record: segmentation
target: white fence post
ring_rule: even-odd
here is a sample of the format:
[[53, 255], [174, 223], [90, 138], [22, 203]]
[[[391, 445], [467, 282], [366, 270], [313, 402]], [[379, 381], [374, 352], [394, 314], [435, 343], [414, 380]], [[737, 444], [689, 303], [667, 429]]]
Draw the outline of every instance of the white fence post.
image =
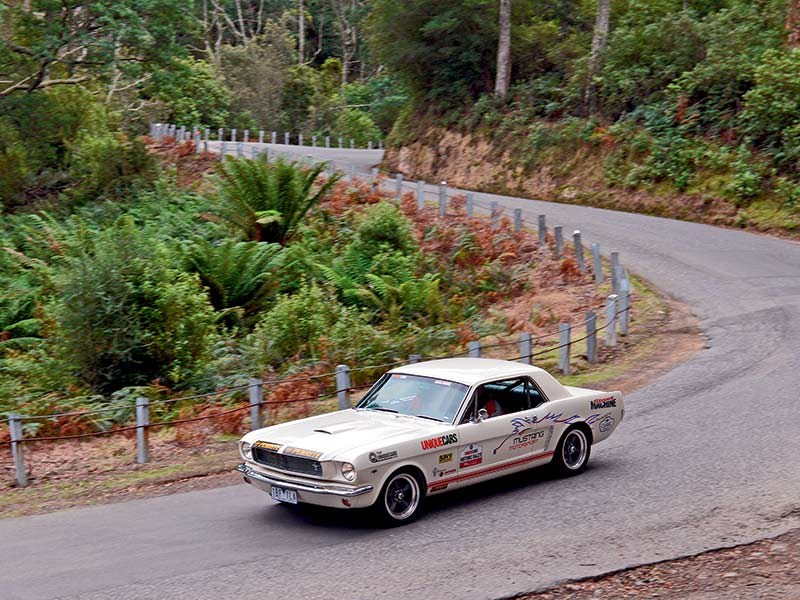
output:
[[224, 129], [222, 128], [218, 128], [217, 133], [217, 141], [223, 141], [224, 135]]
[[22, 427], [21, 415], [14, 413], [8, 415], [11, 443], [11, 448], [14, 466], [15, 476], [15, 484], [19, 487], [24, 487], [28, 485], [27, 473], [24, 460], [24, 447]]
[[530, 365], [532, 360], [532, 335], [529, 333], [521, 333], [519, 339], [519, 344], [520, 362]]
[[330, 148], [330, 136], [325, 136], [324, 141], [325, 139], [325, 146], [326, 148]]
[[316, 135], [312, 135], [312, 147], [316, 147], [317, 145], [317, 137]]
[[149, 426], [150, 422], [149, 415], [149, 399], [140, 397], [136, 399], [136, 413], [137, 427], [136, 431], [137, 447], [137, 464], [143, 464], [149, 462]]
[[402, 198], [402, 189], [404, 177], [402, 174], [398, 173], [396, 176], [396, 198], [400, 201]]
[[620, 280], [619, 301], [619, 333], [624, 336], [628, 334], [629, 327], [630, 307], [630, 282], [626, 277]]
[[221, 159], [224, 159], [227, 152], [226, 146], [226, 142], [223, 140], [220, 147], [221, 148], [220, 152], [221, 156]]
[[573, 242], [575, 253], [575, 257], [578, 268], [581, 273], [585, 273], [586, 269], [584, 259], [582, 242], [581, 237], [581, 233], [579, 230], [575, 230], [573, 234]]
[[593, 268], [594, 269], [595, 283], [598, 285], [602, 283], [604, 279], [602, 268], [602, 262], [600, 252], [600, 244], [596, 242], [592, 244]]
[[248, 387], [250, 411], [250, 424], [251, 430], [261, 429], [262, 425], [262, 414], [263, 392], [263, 381], [258, 378], [250, 378]]
[[248, 143], [249, 141], [249, 130], [245, 129], [243, 135], [243, 142]]
[[492, 201], [490, 205], [490, 214], [491, 228], [496, 229], [499, 225], [500, 216], [501, 212], [498, 201]]
[[264, 140], [265, 132], [262, 130], [259, 131], [258, 142], [259, 144], [263, 144], [264, 142]]
[[300, 133], [298, 135], [298, 144], [299, 146], [303, 146], [303, 135], [304, 134]]
[[231, 129], [231, 136], [230, 141], [233, 142], [237, 142], [237, 130], [238, 129], [235, 128]]
[[350, 141], [350, 149], [355, 149], [355, 140], [351, 138]]
[[564, 375], [570, 375], [571, 335], [571, 327], [569, 323], [559, 323], [559, 352], [558, 356], [559, 368]]
[[611, 273], [612, 293], [617, 294], [619, 293], [619, 252], [612, 252], [610, 256], [610, 269]]
[[196, 132], [195, 132], [194, 136], [195, 150], [195, 154], [200, 154], [201, 152], [201, 136], [199, 132], [200, 131]]
[[597, 315], [591, 311], [585, 312], [586, 338], [586, 349], [587, 361], [590, 363], [596, 363], [598, 359], [597, 330]]
[[284, 135], [284, 145], [289, 145], [290, 143], [290, 134], [289, 132], [285, 132]]
[[555, 243], [555, 254], [557, 259], [561, 259], [563, 255], [563, 227], [561, 226], [554, 227]]
[[472, 217], [474, 213], [474, 193], [468, 192], [466, 196], [466, 212], [468, 217]]
[[342, 149], [344, 147], [343, 144], [343, 139], [344, 138], [340, 137], [338, 139], [338, 144], [340, 149]]
[[617, 320], [617, 303], [618, 295], [612, 294], [608, 296], [606, 303], [606, 345], [610, 347], [616, 346], [617, 340], [616, 334]]
[[439, 200], [439, 204], [438, 213], [440, 217], [446, 216], [447, 202], [447, 181], [442, 181], [439, 185], [438, 190]]
[[425, 182], [420, 180], [421, 181], [417, 181], [416, 188], [416, 207], [419, 212], [424, 208], [425, 202], [425, 189], [424, 191]]
[[271, 134], [271, 142], [272, 144], [276, 144], [277, 142], [277, 133], [276, 131], [272, 131]]
[[347, 365], [337, 365], [335, 372], [335, 376], [339, 410], [351, 408], [350, 393], [351, 384], [350, 369]]
[[514, 230], [519, 232], [522, 228], [522, 208], [514, 208]]
[[481, 341], [469, 341], [468, 344], [468, 357], [481, 357]]
[[546, 221], [546, 215], [538, 215], [538, 242], [540, 247], [544, 247], [546, 243], [546, 236], [547, 232]]

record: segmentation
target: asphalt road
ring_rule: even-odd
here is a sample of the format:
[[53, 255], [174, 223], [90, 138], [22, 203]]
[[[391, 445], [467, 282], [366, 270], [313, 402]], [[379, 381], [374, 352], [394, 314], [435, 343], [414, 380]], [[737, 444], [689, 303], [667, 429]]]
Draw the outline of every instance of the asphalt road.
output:
[[[552, 481], [535, 471], [437, 498], [427, 516], [412, 525], [393, 530], [377, 530], [364, 525], [358, 513], [314, 513], [273, 505], [261, 492], [244, 485], [0, 521], [0, 595], [4, 600], [59, 598], [103, 599], [354, 598], [497, 598], [532, 590], [563, 580], [743, 542], [785, 531], [800, 524], [800, 353], [800, 245], [753, 234], [638, 215], [478, 194], [481, 203], [500, 198], [504, 205], [547, 215], [548, 224], [582, 229], [585, 242], [600, 241], [604, 252], [619, 251], [624, 265], [689, 305], [701, 321], [709, 348], [627, 399], [626, 421], [609, 441], [595, 448], [589, 470], [579, 477]], [[328, 151], [342, 164], [354, 158], [356, 171], [364, 173], [380, 153]]]

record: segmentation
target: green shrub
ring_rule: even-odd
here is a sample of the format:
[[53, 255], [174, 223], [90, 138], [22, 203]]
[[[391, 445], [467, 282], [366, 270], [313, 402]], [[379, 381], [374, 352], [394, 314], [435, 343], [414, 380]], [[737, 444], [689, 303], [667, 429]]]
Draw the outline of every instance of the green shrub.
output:
[[171, 385], [186, 385], [204, 366], [214, 333], [214, 314], [196, 276], [178, 272], [171, 268], [161, 249], [139, 235], [130, 219], [126, 217], [113, 227], [97, 233], [85, 233], [82, 247], [64, 258], [64, 268], [57, 278], [58, 298], [48, 308], [56, 323], [55, 334], [61, 346], [62, 360], [72, 365], [79, 378], [100, 393], [109, 393], [126, 386], [146, 384], [158, 379]]
[[322, 350], [322, 338], [328, 333], [344, 311], [344, 307], [328, 292], [317, 286], [305, 286], [293, 294], [280, 296], [271, 310], [264, 314], [248, 340], [251, 353], [259, 364], [267, 365], [289, 360], [294, 357], [303, 358], [319, 358]]
[[365, 147], [369, 141], [376, 142], [381, 138], [381, 132], [368, 113], [358, 109], [349, 108], [340, 111], [335, 123], [335, 135], [340, 136], [348, 140], [352, 138], [357, 146]]
[[17, 207], [24, 203], [23, 191], [28, 187], [31, 173], [28, 161], [28, 154], [25, 146], [21, 143], [17, 130], [5, 119], [0, 118], [0, 212]]
[[366, 254], [373, 255], [383, 251], [392, 250], [408, 253], [416, 251], [417, 245], [412, 233], [410, 223], [397, 206], [388, 202], [382, 202], [365, 210], [356, 231], [356, 237], [360, 250]]
[[113, 199], [122, 197], [138, 183], [153, 179], [155, 175], [155, 161], [139, 139], [131, 139], [123, 135], [111, 135], [95, 136], [87, 134], [80, 137], [71, 147], [71, 173], [77, 184], [71, 191], [71, 195], [81, 201], [94, 200], [103, 197]]

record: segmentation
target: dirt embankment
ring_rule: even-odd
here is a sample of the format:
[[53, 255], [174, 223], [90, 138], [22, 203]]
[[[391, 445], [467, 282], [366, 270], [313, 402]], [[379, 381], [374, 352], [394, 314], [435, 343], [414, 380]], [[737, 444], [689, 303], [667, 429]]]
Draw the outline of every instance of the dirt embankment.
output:
[[798, 237], [796, 219], [780, 222], [763, 207], [739, 208], [732, 201], [706, 195], [677, 193], [666, 184], [648, 189], [628, 189], [611, 185], [606, 176], [606, 160], [613, 149], [613, 145], [570, 144], [549, 148], [536, 155], [523, 156], [519, 151], [511, 150], [512, 145], [493, 141], [478, 133], [466, 133], [431, 127], [415, 140], [398, 147], [387, 147], [383, 166], [386, 171], [401, 173], [408, 178], [447, 182], [454, 187], [640, 213], [729, 227], [742, 228], [789, 237]]

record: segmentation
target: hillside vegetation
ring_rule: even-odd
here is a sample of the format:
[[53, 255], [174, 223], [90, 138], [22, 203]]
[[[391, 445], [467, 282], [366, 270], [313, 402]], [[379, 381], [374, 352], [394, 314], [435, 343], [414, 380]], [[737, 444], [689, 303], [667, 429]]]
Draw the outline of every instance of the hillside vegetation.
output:
[[[484, 17], [435, 3], [415, 2], [395, 6], [391, 22], [379, 30], [378, 40], [390, 50], [381, 56], [405, 79], [414, 103], [394, 126], [388, 165], [418, 176], [439, 177], [486, 189], [520, 191], [547, 197], [774, 230], [793, 230], [800, 226], [800, 58], [797, 2], [775, 0], [542, 2], [513, 1], [511, 16], [511, 80], [507, 92], [497, 93], [494, 65], [497, 45], [497, 3], [479, 3]], [[468, 36], [424, 36], [439, 27]], [[449, 131], [463, 137], [446, 140]], [[453, 162], [464, 168], [453, 173]], [[601, 17], [605, 5], [606, 31]], [[401, 157], [395, 150], [409, 148]]]

